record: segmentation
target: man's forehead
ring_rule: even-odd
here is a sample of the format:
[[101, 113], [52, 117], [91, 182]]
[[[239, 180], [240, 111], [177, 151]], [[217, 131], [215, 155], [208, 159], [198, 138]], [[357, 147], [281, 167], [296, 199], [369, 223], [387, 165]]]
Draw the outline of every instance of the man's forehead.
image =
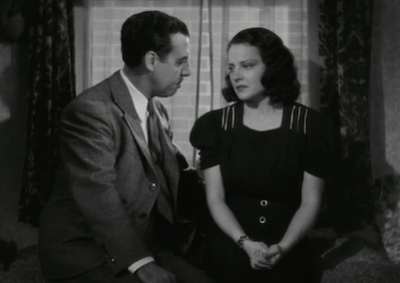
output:
[[189, 49], [190, 40], [189, 37], [180, 33], [175, 33], [177, 34], [171, 34], [171, 43], [172, 49], [171, 53], [181, 53], [182, 55], [179, 56], [183, 56], [183, 54], [186, 54], [188, 55]]

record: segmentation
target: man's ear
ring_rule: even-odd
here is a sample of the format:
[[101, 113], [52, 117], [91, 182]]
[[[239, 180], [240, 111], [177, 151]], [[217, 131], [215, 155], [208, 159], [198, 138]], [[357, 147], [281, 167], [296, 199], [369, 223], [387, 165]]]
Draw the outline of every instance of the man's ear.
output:
[[158, 55], [153, 51], [149, 51], [145, 54], [144, 58], [144, 62], [145, 66], [149, 71], [153, 72], [155, 69], [155, 67], [158, 62]]

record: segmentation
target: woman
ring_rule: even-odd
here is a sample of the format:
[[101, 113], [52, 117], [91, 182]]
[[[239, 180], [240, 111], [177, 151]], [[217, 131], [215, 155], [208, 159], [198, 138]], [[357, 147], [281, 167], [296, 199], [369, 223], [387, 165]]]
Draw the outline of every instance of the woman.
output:
[[190, 139], [193, 146], [200, 150], [200, 160], [206, 183], [207, 202], [216, 226], [207, 234], [206, 249], [206, 261], [209, 265], [209, 270], [218, 282], [312, 282], [313, 276], [311, 258], [307, 245], [306, 236], [315, 223], [319, 210], [324, 182], [329, 170], [330, 147], [326, 124], [319, 113], [295, 102], [300, 92], [293, 56], [275, 33], [262, 28], [251, 28], [239, 32], [228, 44], [228, 61], [227, 88], [223, 90], [224, 97], [230, 102], [237, 101], [233, 105], [207, 113], [197, 120], [192, 130]]

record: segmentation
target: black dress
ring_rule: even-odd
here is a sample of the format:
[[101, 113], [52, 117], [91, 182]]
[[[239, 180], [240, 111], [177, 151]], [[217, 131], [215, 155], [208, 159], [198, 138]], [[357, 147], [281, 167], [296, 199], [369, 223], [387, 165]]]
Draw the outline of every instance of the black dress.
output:
[[[200, 150], [200, 162], [202, 170], [220, 164], [227, 203], [247, 235], [252, 239], [262, 241], [269, 245], [280, 242], [301, 200], [301, 188], [304, 171], [325, 179], [329, 171], [330, 140], [325, 121], [318, 112], [299, 104], [292, 104], [284, 107], [280, 128], [264, 131], [256, 131], [243, 125], [243, 102], [234, 105], [207, 113], [197, 120], [192, 130], [190, 138], [192, 145]], [[206, 260], [210, 274], [219, 282], [308, 282], [312, 282], [312, 263], [306, 239], [302, 241], [283, 258], [272, 270], [254, 271], [250, 266], [250, 262], [246, 253], [238, 248], [235, 242], [214, 225], [207, 233], [205, 252]]]

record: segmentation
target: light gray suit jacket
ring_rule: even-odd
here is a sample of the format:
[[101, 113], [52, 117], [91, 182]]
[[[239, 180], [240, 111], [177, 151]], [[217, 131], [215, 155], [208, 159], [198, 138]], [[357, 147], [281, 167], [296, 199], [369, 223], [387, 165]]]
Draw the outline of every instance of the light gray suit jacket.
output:
[[[39, 234], [39, 256], [45, 277], [54, 279], [70, 277], [100, 266], [107, 260], [111, 261], [116, 274], [141, 258], [151, 255], [143, 239], [144, 232], [141, 224], [147, 220], [155, 203], [160, 187], [144, 135], [129, 92], [118, 71], [109, 78], [81, 94], [67, 106], [62, 115], [60, 135], [60, 146], [63, 164], [58, 176], [56, 188], [42, 213]], [[161, 103], [157, 101], [156, 105], [159, 115], [159, 122], [162, 129], [160, 138], [164, 155], [162, 168], [175, 204], [175, 213], [179, 176], [179, 171], [176, 157], [177, 149], [172, 143], [167, 114]]]

